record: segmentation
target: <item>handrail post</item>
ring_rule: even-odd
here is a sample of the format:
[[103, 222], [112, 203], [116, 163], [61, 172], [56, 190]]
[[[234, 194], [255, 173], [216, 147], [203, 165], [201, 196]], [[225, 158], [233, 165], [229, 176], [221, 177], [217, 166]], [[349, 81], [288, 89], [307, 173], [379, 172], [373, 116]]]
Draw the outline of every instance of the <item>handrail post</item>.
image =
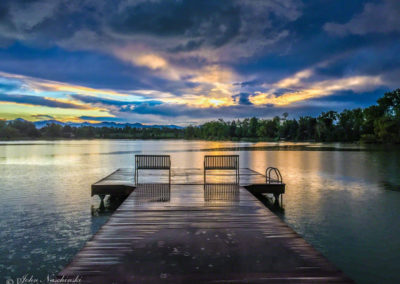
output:
[[[283, 179], [281, 174], [278, 168], [272, 167], [268, 167], [266, 170], [266, 175], [265, 173], [266, 179], [266, 183], [274, 183], [272, 182], [279, 183], [283, 183]], [[273, 171], [277, 179], [273, 179], [271, 176], [271, 174]]]

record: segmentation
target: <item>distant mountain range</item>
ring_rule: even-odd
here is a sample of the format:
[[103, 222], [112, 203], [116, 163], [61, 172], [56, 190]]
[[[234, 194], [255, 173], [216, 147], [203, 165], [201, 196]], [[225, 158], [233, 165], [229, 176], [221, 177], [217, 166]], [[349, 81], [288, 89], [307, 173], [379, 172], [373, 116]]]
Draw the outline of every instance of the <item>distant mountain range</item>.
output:
[[[64, 126], [67, 125], [74, 127], [88, 126], [97, 127], [105, 127], [124, 128], [127, 126], [134, 128], [162, 128], [164, 127], [178, 129], [182, 129], [183, 127], [175, 125], [146, 125], [139, 123], [127, 123], [105, 122], [94, 123], [86, 122], [79, 123], [73, 122], [62, 122], [55, 120], [40, 120], [42, 121], [37, 121], [33, 122], [35, 126], [39, 129], [44, 127], [48, 124], [52, 124], [52, 123]], [[15, 120], [24, 120], [20, 118], [19, 118]]]

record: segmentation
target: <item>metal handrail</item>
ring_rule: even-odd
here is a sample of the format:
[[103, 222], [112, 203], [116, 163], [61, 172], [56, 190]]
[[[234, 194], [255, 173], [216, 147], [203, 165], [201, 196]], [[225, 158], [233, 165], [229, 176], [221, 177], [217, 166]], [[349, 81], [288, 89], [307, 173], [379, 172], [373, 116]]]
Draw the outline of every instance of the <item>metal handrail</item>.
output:
[[[278, 168], [272, 167], [268, 167], [266, 170], [266, 175], [265, 173], [266, 179], [266, 183], [269, 184], [275, 183], [277, 184], [281, 184], [283, 183], [283, 179], [281, 174]], [[276, 178], [272, 178], [271, 175], [272, 173], [275, 177]]]

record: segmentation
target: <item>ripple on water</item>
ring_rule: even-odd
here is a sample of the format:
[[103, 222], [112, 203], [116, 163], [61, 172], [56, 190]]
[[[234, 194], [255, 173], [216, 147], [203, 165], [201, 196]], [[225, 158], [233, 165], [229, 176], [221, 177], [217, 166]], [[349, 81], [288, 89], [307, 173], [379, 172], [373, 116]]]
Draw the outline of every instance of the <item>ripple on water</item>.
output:
[[[172, 164], [181, 167], [202, 167], [203, 157], [209, 150], [240, 154], [241, 167], [247, 167], [263, 172], [267, 166], [275, 166], [281, 169], [288, 188], [284, 198], [285, 212], [281, 217], [308, 241], [315, 246], [340, 268], [357, 281], [365, 283], [400, 283], [400, 275], [396, 268], [400, 266], [400, 193], [396, 190], [400, 184], [400, 151], [364, 151], [363, 146], [349, 146], [339, 144], [329, 145], [319, 144], [315, 147], [309, 143], [251, 143], [184, 141], [160, 141], [94, 140], [90, 141], [57, 141], [13, 143], [1, 143], [0, 154], [0, 276], [15, 278], [27, 273], [43, 279], [49, 274], [54, 274], [64, 267], [84, 244], [107, 220], [108, 216], [91, 217], [91, 207], [95, 199], [90, 198], [90, 184], [119, 167], [131, 167], [134, 153], [153, 152], [171, 154]], [[220, 237], [229, 243], [234, 238], [228, 233], [220, 236], [209, 235], [210, 239]], [[197, 259], [185, 248], [177, 248], [178, 252], [193, 259]], [[206, 234], [206, 230], [197, 230], [196, 234]], [[163, 247], [165, 243], [159, 241], [158, 246]], [[336, 151], [342, 147], [347, 151]], [[206, 253], [206, 249], [202, 248], [201, 253]], [[230, 259], [229, 254], [223, 256]]]

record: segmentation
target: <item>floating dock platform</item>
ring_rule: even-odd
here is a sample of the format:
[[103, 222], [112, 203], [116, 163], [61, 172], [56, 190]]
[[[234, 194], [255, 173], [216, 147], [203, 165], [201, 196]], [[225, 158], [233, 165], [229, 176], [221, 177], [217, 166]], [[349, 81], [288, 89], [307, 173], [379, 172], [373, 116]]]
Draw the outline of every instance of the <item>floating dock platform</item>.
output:
[[281, 187], [274, 185], [274, 190], [265, 185], [265, 176], [250, 169], [239, 169], [239, 184], [230, 184], [232, 173], [221, 171], [216, 171], [207, 175], [208, 184], [203, 184], [203, 171], [199, 169], [172, 169], [171, 184], [167, 182], [169, 176], [152, 172], [140, 177], [141, 184], [135, 186], [133, 169], [120, 169], [92, 186], [92, 195], [117, 194], [121, 193], [129, 195], [107, 222], [87, 243], [67, 267], [60, 272], [59, 277], [71, 279], [79, 278], [81, 283], [354, 283], [260, 202], [246, 187], [255, 188], [260, 192], [271, 190], [283, 191]]

